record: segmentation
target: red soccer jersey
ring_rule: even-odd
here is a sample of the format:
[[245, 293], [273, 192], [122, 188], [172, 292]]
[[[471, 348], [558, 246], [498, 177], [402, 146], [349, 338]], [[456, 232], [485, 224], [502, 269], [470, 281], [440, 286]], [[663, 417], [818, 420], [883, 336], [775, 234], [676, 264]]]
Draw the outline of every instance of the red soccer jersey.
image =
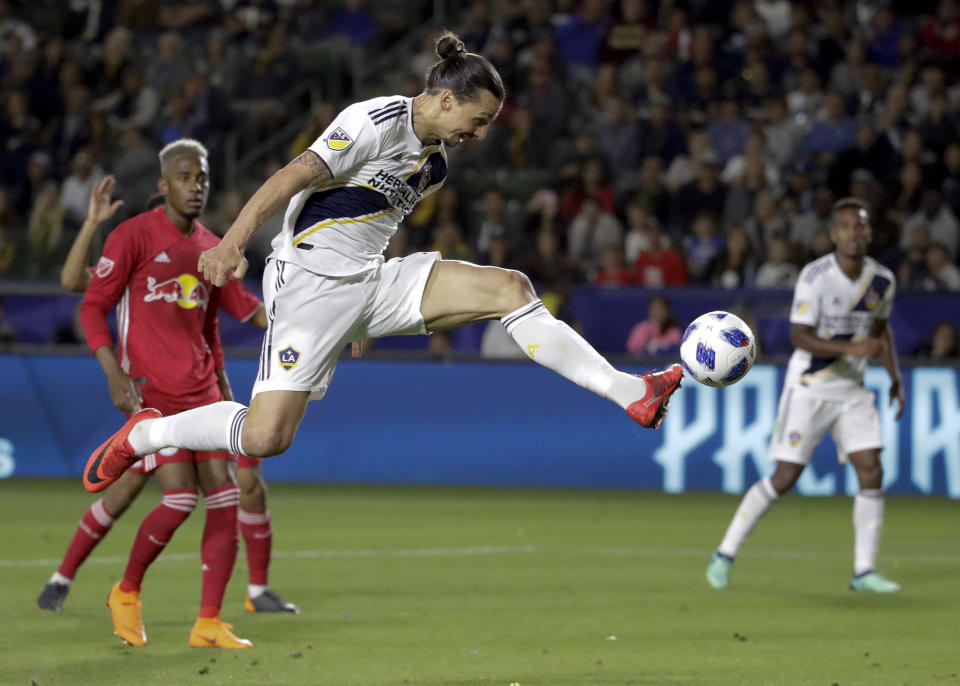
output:
[[81, 322], [91, 351], [112, 343], [105, 316], [117, 304], [117, 356], [123, 369], [139, 384], [144, 395], [185, 409], [217, 401], [220, 397], [215, 370], [225, 368], [219, 339], [217, 313], [221, 293], [197, 271], [199, 254], [220, 242], [218, 238], [198, 222], [189, 236], [185, 237], [171, 224], [161, 206], [123, 222], [109, 236], [81, 306]]
[[246, 322], [253, 316], [260, 304], [259, 298], [244, 286], [240, 280], [228, 280], [221, 289], [220, 308], [226, 311], [239, 322]]

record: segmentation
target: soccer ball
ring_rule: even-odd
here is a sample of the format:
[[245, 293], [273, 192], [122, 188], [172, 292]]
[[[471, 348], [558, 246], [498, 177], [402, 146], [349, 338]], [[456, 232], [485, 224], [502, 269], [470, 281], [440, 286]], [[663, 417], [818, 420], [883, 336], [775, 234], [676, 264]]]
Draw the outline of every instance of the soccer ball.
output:
[[697, 381], [708, 386], [719, 387], [731, 385], [743, 377], [754, 363], [756, 356], [756, 345], [753, 333], [744, 321], [735, 315], [724, 311], [712, 311], [698, 317], [688, 326], [683, 336], [680, 349], [681, 363], [686, 373]]

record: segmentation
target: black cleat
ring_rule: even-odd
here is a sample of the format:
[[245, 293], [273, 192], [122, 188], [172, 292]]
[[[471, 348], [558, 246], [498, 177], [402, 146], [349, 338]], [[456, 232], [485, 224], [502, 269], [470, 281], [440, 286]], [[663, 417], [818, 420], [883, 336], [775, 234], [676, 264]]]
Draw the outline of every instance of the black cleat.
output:
[[68, 594], [70, 589], [69, 585], [51, 581], [46, 583], [41, 593], [37, 599], [38, 606], [41, 610], [54, 611], [61, 611], [65, 600]]
[[284, 613], [299, 614], [300, 610], [295, 604], [285, 601], [272, 589], [268, 587], [260, 594], [254, 598], [247, 595], [245, 603], [245, 609], [249, 612], [263, 612]]

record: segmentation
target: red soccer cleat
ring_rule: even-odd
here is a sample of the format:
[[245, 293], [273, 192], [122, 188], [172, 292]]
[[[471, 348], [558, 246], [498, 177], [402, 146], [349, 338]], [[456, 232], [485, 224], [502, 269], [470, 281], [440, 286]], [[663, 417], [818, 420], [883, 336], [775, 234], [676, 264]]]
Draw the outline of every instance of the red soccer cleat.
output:
[[83, 476], [83, 485], [88, 492], [98, 492], [103, 490], [121, 476], [123, 472], [139, 459], [135, 454], [127, 439], [134, 426], [143, 420], [163, 417], [157, 409], [148, 408], [140, 411], [131, 416], [120, 430], [113, 435], [93, 452], [87, 462]]
[[635, 421], [643, 427], [657, 429], [666, 413], [671, 394], [679, 388], [683, 375], [681, 364], [673, 364], [662, 371], [653, 371], [640, 375], [647, 385], [646, 393], [643, 398], [629, 405], [626, 409], [627, 414]]

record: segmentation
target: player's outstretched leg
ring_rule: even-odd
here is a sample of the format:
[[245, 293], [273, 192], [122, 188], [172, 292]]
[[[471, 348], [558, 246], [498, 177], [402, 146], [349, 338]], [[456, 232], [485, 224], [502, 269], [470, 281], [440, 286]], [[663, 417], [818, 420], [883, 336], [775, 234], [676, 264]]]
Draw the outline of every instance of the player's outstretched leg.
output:
[[646, 385], [646, 391], [643, 398], [632, 403], [626, 407], [627, 414], [643, 427], [657, 429], [660, 425], [669, 405], [671, 394], [680, 387], [683, 374], [681, 364], [674, 364], [661, 371], [653, 371], [640, 375]]

